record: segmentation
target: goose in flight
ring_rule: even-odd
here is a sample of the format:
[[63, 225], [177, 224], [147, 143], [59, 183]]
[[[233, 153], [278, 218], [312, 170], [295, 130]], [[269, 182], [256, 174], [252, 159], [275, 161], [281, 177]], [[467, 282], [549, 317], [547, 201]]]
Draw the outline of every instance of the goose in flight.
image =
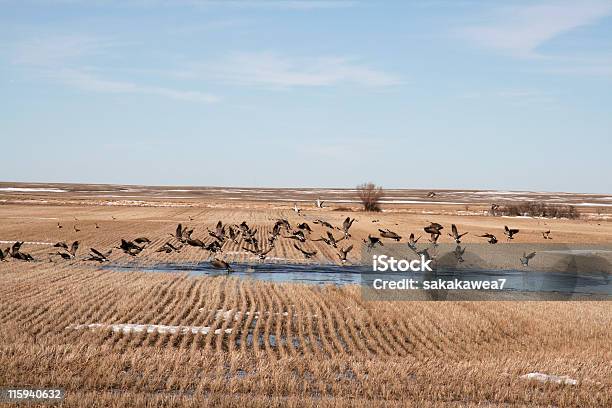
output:
[[345, 237], [339, 238], [341, 239], [336, 239], [330, 231], [326, 231], [327, 238], [323, 237], [313, 240], [314, 241], [322, 241], [326, 243], [326, 244], [335, 248], [337, 248], [337, 243], [345, 239]]
[[62, 240], [62, 242], [58, 242], [53, 245], [53, 247], [60, 248], [64, 248], [62, 249], [68, 250], [68, 246], [65, 241], [64, 243]]
[[551, 231], [549, 230], [545, 231], [542, 232], [543, 239], [547, 240], [549, 239], [553, 239], [550, 235]]
[[108, 251], [104, 254], [94, 248], [90, 248], [90, 252], [89, 257], [84, 260], [89, 261], [96, 261], [101, 263], [110, 261], [108, 258], [112, 252], [112, 249]]
[[339, 252], [338, 251], [338, 256], [343, 265], [344, 264], [347, 262], [347, 256], [349, 252], [353, 249], [353, 245], [352, 244], [345, 248], [341, 248]]
[[514, 239], [514, 234], [515, 236], [518, 232], [519, 234], [519, 229], [511, 229], [507, 227], [509, 226], [504, 226], [504, 233], [507, 237], [509, 241], [510, 240]]
[[522, 266], [527, 267], [530, 260], [535, 257], [536, 253], [537, 252], [532, 252], [528, 254], [527, 254], [524, 252], [522, 257], [520, 259]]
[[439, 235], [441, 234], [441, 230], [444, 228], [441, 224], [433, 222], [430, 222], [430, 225], [426, 227], [424, 227], [424, 230], [426, 233]]
[[355, 220], [354, 218], [352, 219], [349, 217], [347, 217], [343, 222], [342, 230], [343, 230], [346, 239], [347, 239], [351, 237], [349, 230]]
[[223, 252], [222, 249], [222, 245], [218, 242], [220, 241], [214, 241], [209, 244], [203, 247], [205, 249], [211, 252], [215, 253], [219, 252]]
[[6, 252], [4, 252], [0, 247], [0, 261], [6, 261], [6, 257], [10, 256], [9, 255], [9, 248], [6, 248]]
[[302, 223], [297, 225], [297, 228], [301, 230], [308, 231], [310, 233], [312, 233], [312, 229], [311, 228], [308, 224], [309, 223], [304, 222]]
[[237, 239], [238, 237], [236, 232], [232, 226], [228, 226], [228, 235], [230, 240], [235, 243], [238, 243]]
[[187, 245], [196, 247], [205, 248], [206, 244], [201, 240], [196, 238], [190, 238], [192, 237], [185, 239], [185, 241], [184, 241]]
[[208, 231], [210, 236], [211, 236], [221, 242], [224, 242], [225, 238], [225, 228], [222, 223], [222, 221], [218, 221], [217, 225], [216, 223], [215, 231], [213, 232], [209, 230]]
[[9, 252], [10, 256], [15, 259], [26, 261], [32, 261], [35, 259], [28, 253], [21, 252], [21, 246], [22, 246], [24, 242], [22, 241], [16, 241], [12, 246]]
[[253, 249], [251, 249], [247, 247], [243, 247], [243, 249], [255, 255], [261, 260], [265, 260], [266, 257], [269, 252], [271, 252], [274, 248], [273, 244], [265, 250], [261, 249], [257, 246]]
[[214, 259], [210, 261], [211, 266], [216, 269], [225, 269], [228, 274], [234, 271], [232, 270], [231, 266], [227, 262], [217, 258], [214, 258]]
[[413, 249], [416, 250], [418, 240], [422, 237], [420, 236], [415, 239], [415, 237], [414, 233], [411, 233], [408, 240], [408, 246]]
[[154, 252], [163, 252], [167, 253], [176, 252], [180, 252], [180, 250], [182, 247], [182, 245], [178, 247], [176, 247], [169, 242], [166, 242], [164, 245]]
[[95, 226], [95, 228], [98, 229], [100, 228], [98, 223], [96, 221]]
[[125, 239], [121, 239], [121, 243], [119, 247], [116, 249], [120, 249], [125, 253], [131, 256], [135, 256], [139, 254], [144, 248], [139, 246], [134, 243], [130, 241], [126, 241]]
[[314, 224], [318, 224], [324, 227], [326, 227], [330, 229], [335, 229], [333, 225], [325, 221], [318, 219], [313, 221]]
[[488, 233], [486, 233], [482, 235], [479, 235], [479, 237], [486, 238], [488, 239], [488, 243], [491, 244], [495, 244], [499, 241], [498, 240], [495, 235]]
[[317, 254], [317, 251], [315, 250], [311, 251], [307, 251], [303, 249], [296, 244], [294, 244], [294, 248], [295, 248], [303, 254], [306, 259], [310, 259], [313, 256]]
[[63, 227], [58, 221], [57, 223], [57, 227], [58, 229], [62, 229]]
[[384, 246], [384, 245], [379, 237], [368, 235], [367, 241], [365, 238], [363, 241], [366, 245], [368, 250], [368, 252], [372, 249], [377, 245]]
[[458, 245], [459, 244], [461, 243], [460, 239], [467, 234], [469, 233], [467, 232], [460, 234], [459, 235], [458, 230], [455, 224], [452, 224], [451, 227], [452, 231], [452, 235], [450, 232], [449, 234], [455, 241]]
[[300, 215], [301, 211], [301, 210], [297, 205], [297, 203], [294, 203], [294, 207], [293, 208], [294, 212], [298, 215]]
[[378, 229], [381, 237], [391, 239], [396, 241], [397, 242], [398, 242], [403, 238], [396, 233], [388, 229], [382, 230], [384, 229]]
[[291, 231], [291, 226], [288, 220], [286, 219], [278, 219], [275, 224], [274, 226], [276, 229], [277, 225], [280, 231], [280, 227], [284, 227], [288, 233], [289, 232]]
[[432, 191], [431, 191], [427, 193], [427, 197], [430, 198], [434, 198], [436, 195], [436, 193]]
[[323, 205], [324, 201], [323, 201], [319, 198], [318, 197], [315, 203], [316, 208], [323, 208]]
[[73, 225], [73, 228], [76, 233], [80, 232], [81, 230], [79, 228], [78, 229], [76, 225]]
[[306, 242], [306, 239], [304, 234], [302, 230], [296, 230], [292, 232], [292, 235], [286, 236], [283, 237], [287, 238], [297, 240], [303, 243], [304, 242]]

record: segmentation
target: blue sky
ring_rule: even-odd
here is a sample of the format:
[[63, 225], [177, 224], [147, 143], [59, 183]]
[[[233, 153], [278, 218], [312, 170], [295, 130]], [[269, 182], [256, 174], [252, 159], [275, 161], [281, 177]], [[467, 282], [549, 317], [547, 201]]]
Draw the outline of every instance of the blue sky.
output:
[[612, 193], [612, 0], [552, 2], [396, 1], [204, 1], [0, 0], [0, 174], [3, 181], [85, 182], [194, 185], [351, 187], [369, 179], [386, 187], [507, 189]]

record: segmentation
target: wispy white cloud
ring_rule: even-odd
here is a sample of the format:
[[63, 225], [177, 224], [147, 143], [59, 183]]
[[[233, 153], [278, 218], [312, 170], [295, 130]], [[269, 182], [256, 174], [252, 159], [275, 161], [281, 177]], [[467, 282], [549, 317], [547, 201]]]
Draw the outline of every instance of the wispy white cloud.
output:
[[31, 39], [13, 44], [10, 60], [14, 65], [19, 66], [41, 77], [86, 91], [102, 93], [129, 94], [146, 94], [178, 100], [209, 103], [217, 102], [219, 98], [212, 94], [199, 91], [178, 89], [160, 86], [153, 86], [128, 80], [110, 78], [100, 70], [95, 71], [83, 64], [83, 58], [102, 55], [118, 44], [110, 40], [84, 36], [60, 36]]
[[348, 83], [367, 86], [387, 86], [400, 84], [399, 78], [391, 74], [365, 66], [355, 59], [342, 57], [289, 57], [267, 52], [258, 53], [239, 53], [230, 55], [218, 61], [194, 66], [177, 74], [186, 78], [193, 77], [200, 77], [240, 85], [255, 85], [277, 87], [292, 87], [327, 86]]
[[220, 99], [214, 95], [198, 91], [182, 90], [171, 88], [138, 84], [133, 82], [112, 80], [101, 78], [93, 74], [76, 70], [69, 69], [65, 69], [58, 72], [53, 72], [50, 76], [70, 86], [86, 91], [102, 93], [131, 94], [142, 94], [158, 96], [178, 100], [209, 103], [217, 102]]
[[511, 7], [502, 7], [494, 11], [486, 23], [466, 27], [460, 30], [461, 35], [482, 46], [520, 57], [535, 57], [540, 56], [536, 50], [545, 43], [560, 35], [576, 28], [592, 24], [604, 17], [612, 14], [612, 2], [608, 0], [588, 0], [584, 1], [549, 2]]

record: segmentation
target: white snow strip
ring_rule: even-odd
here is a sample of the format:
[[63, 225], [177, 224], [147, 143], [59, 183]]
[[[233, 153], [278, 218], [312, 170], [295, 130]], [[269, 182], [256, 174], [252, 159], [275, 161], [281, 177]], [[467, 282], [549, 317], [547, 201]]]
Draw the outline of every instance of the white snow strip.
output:
[[559, 384], [577, 385], [577, 380], [569, 378], [568, 376], [562, 376], [550, 375], [542, 373], [536, 372], [532, 372], [534, 373], [529, 373], [521, 376], [521, 378], [530, 380], [534, 380], [542, 382], [551, 382]]
[[29, 188], [7, 187], [1, 187], [0, 191], [15, 192], [55, 192], [59, 193], [63, 192], [67, 192], [67, 190], [60, 189], [56, 188]]
[[[79, 330], [90, 329], [88, 330], [105, 329], [109, 329], [114, 332], [133, 333], [152, 333], [156, 332], [162, 334], [185, 334], [189, 333], [196, 334], [209, 334], [211, 331], [211, 327], [205, 326], [177, 326], [148, 324], [112, 324], [93, 323], [89, 324], [72, 324], [66, 327], [66, 329]], [[232, 328], [223, 330], [219, 329], [215, 329], [214, 334], [218, 335], [223, 333], [227, 334], [231, 334]]]

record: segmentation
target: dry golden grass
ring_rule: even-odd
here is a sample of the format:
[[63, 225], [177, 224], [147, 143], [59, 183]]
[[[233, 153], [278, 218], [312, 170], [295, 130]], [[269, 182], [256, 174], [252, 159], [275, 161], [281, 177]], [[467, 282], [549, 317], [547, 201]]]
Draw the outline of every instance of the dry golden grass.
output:
[[[323, 287], [243, 281], [231, 277], [193, 278], [181, 275], [114, 272], [12, 263], [1, 267], [3, 285], [0, 291], [0, 384], [62, 387], [67, 390], [66, 406], [135, 406], [147, 403], [194, 406], [206, 404], [278, 406], [307, 404], [366, 405], [385, 403], [413, 404], [418, 406], [454, 404], [458, 406], [485, 404], [516, 406], [608, 406], [611, 402], [612, 306], [605, 302], [364, 302], [357, 287]], [[233, 329], [229, 335], [203, 334], [116, 333], [109, 329], [75, 329], [68, 326], [87, 323], [132, 323], [183, 326], [207, 326], [213, 329]], [[577, 386], [532, 383], [518, 377], [534, 371], [570, 376], [580, 381]]]
[[[49, 246], [25, 244], [23, 249], [44, 261], [34, 263], [0, 262], [0, 385], [62, 387], [68, 391], [64, 406], [323, 406], [515, 406], [604, 407], [612, 404], [612, 303], [602, 302], [364, 302], [358, 287], [324, 287], [244, 281], [230, 277], [189, 277], [185, 275], [110, 271], [79, 261], [46, 262]], [[150, 236], [155, 247], [163, 243], [178, 221], [194, 226], [199, 237], [219, 219], [229, 222], [246, 221], [261, 228], [261, 237], [280, 215], [297, 220], [288, 207], [155, 208], [83, 206], [5, 205], [0, 206], [0, 239], [45, 242], [79, 239], [84, 247], [110, 248], [122, 237]], [[560, 242], [609, 242], [612, 230], [609, 222], [553, 220], [546, 222]], [[431, 215], [392, 212], [372, 215], [359, 214], [353, 233], [358, 240], [376, 228], [370, 217], [403, 234], [419, 229]], [[211, 334], [121, 333], [107, 329], [73, 329], [69, 325], [94, 323], [109, 325], [126, 323], [210, 327]], [[471, 231], [482, 232], [492, 228], [501, 229], [507, 220], [491, 217], [439, 215], [435, 218], [445, 224], [454, 222]], [[519, 376], [534, 371], [567, 376], [579, 380], [576, 386], [529, 382]], [[190, 249], [174, 255], [146, 255], [152, 261], [198, 262], [209, 257], [204, 251]], [[539, 239], [540, 220], [515, 220], [522, 232], [517, 239], [522, 242]], [[346, 214], [328, 210], [315, 214], [337, 225]], [[290, 243], [281, 243], [275, 256], [298, 259]], [[317, 262], [336, 258], [321, 244]], [[113, 262], [128, 261], [127, 255], [113, 255]], [[230, 334], [216, 335], [214, 329], [232, 329]], [[231, 260], [245, 260], [247, 255], [235, 254]], [[82, 229], [78, 234], [71, 229], [75, 223]]]

